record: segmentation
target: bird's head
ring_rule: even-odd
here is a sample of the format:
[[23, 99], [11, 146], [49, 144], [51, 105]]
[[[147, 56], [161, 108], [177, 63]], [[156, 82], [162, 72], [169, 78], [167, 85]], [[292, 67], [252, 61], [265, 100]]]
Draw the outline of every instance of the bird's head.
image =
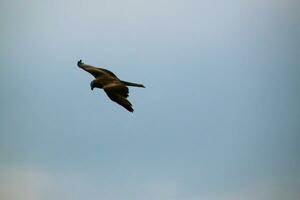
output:
[[83, 64], [82, 60], [79, 60], [77, 63], [77, 64], [79, 67]]

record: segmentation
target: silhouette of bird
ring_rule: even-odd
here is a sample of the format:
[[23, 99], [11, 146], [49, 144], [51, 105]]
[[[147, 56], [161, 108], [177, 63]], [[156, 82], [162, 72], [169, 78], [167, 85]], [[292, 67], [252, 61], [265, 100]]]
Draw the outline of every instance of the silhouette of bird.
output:
[[77, 63], [78, 67], [88, 72], [94, 76], [95, 78], [90, 84], [91, 89], [92, 91], [95, 87], [97, 88], [104, 89], [105, 92], [110, 99], [115, 102], [122, 106], [126, 109], [131, 112], [133, 112], [132, 104], [126, 99], [129, 95], [129, 90], [127, 86], [141, 87], [145, 89], [144, 85], [120, 80], [115, 74], [110, 71], [106, 69], [101, 68], [97, 68], [93, 66], [89, 65], [83, 63], [81, 59]]

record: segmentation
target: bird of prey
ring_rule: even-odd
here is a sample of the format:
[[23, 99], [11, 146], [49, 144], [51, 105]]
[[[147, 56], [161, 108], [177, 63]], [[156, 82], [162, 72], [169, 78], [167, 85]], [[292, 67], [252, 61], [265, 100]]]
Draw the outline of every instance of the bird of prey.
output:
[[90, 86], [92, 91], [95, 87], [97, 88], [104, 89], [105, 92], [110, 99], [115, 102], [122, 106], [129, 111], [132, 112], [134, 111], [132, 107], [132, 105], [127, 99], [129, 91], [128, 86], [140, 87], [144, 88], [143, 84], [134, 83], [120, 80], [115, 74], [110, 71], [106, 69], [101, 68], [97, 68], [93, 66], [89, 65], [83, 63], [81, 59], [77, 63], [78, 67], [88, 72], [96, 78], [90, 83]]

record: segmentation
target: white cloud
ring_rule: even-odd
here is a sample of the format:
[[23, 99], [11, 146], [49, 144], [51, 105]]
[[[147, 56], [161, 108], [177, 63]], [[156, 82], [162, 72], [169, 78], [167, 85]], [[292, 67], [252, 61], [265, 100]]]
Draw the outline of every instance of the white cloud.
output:
[[0, 199], [7, 200], [38, 200], [42, 199], [49, 185], [49, 181], [47, 176], [43, 173], [29, 168], [0, 168]]
[[49, 171], [35, 168], [25, 167], [0, 167], [0, 200], [37, 200], [60, 199], [69, 200], [98, 199], [112, 200], [119, 199], [137, 200], [141, 199], [150, 200], [158, 200], [177, 199], [175, 198], [179, 193], [180, 189], [179, 185], [175, 182], [158, 178], [144, 177], [141, 181], [123, 180], [117, 180], [103, 177], [103, 179], [94, 176], [88, 173], [87, 174], [83, 173], [62, 171], [50, 172]]
[[234, 189], [229, 191], [217, 192], [216, 193], [212, 192], [203, 195], [197, 194], [190, 198], [182, 198], [188, 200], [199, 200], [197, 199], [206, 200], [283, 200], [281, 199], [298, 200], [300, 197], [300, 192], [291, 185], [288, 186], [282, 183], [278, 182], [274, 182], [266, 181], [268, 182], [261, 181], [257, 182], [253, 182], [243, 187], [238, 186]]
[[208, 191], [196, 191], [194, 186], [192, 191], [188, 186], [189, 184], [182, 180], [168, 179], [158, 176], [144, 176], [139, 179], [122, 179], [118, 180], [109, 178], [106, 176], [93, 176], [93, 173], [75, 172], [71, 172], [61, 171], [52, 173], [40, 169], [15, 167], [9, 168], [0, 168], [0, 199], [7, 200], [44, 200], [53, 199], [76, 200], [93, 199], [116, 200], [120, 199], [127, 200], [182, 200], [241, 200], [279, 200], [283, 199], [296, 200], [300, 198], [300, 193], [297, 191], [296, 186], [291, 183], [265, 181], [261, 180], [256, 182], [250, 182], [243, 186], [237, 186], [228, 190], [221, 190], [221, 188], [212, 188]]

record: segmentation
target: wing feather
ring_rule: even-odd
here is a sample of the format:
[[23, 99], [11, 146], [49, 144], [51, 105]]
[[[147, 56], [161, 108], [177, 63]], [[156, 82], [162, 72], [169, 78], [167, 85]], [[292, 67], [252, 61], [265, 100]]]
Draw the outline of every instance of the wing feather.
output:
[[113, 73], [110, 71], [106, 69], [101, 68], [97, 68], [93, 66], [84, 64], [81, 64], [80, 67], [81, 68], [93, 75], [96, 79], [97, 78], [101, 76], [107, 76], [117, 78], [117, 76]]
[[117, 85], [108, 85], [103, 88], [109, 98], [113, 101], [117, 103], [122, 106], [129, 111], [132, 112], [134, 111], [132, 107], [132, 105], [126, 98], [128, 97], [128, 93], [129, 93], [128, 89], [125, 85], [119, 84]]

